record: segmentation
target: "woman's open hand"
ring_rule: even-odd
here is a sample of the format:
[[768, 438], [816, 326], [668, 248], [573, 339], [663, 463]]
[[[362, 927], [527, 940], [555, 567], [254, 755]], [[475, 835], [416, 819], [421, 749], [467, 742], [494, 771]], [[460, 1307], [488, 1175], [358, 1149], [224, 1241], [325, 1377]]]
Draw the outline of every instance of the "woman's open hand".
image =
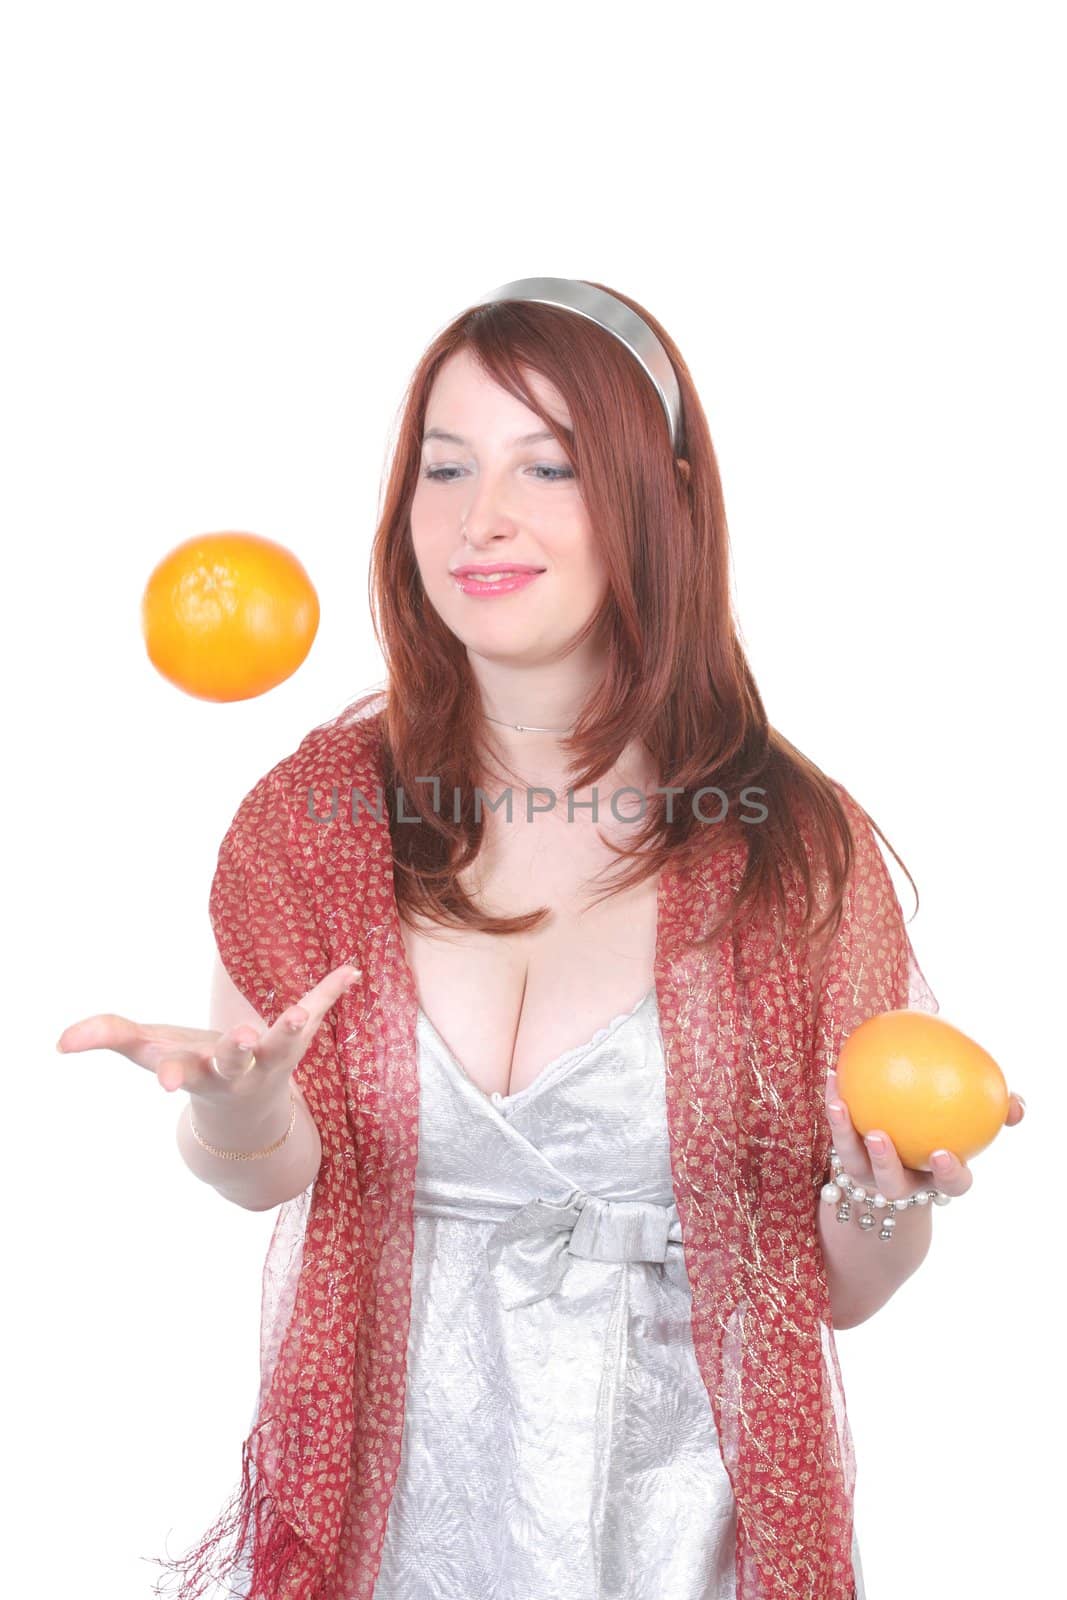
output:
[[[933, 1172], [905, 1167], [894, 1144], [884, 1132], [872, 1130], [865, 1140], [854, 1126], [847, 1106], [838, 1094], [836, 1072], [831, 1072], [827, 1077], [826, 1102], [834, 1146], [848, 1175], [866, 1188], [880, 1191], [888, 1201], [904, 1199], [918, 1191], [934, 1188], [951, 1197], [962, 1196], [973, 1184], [973, 1175], [969, 1167], [950, 1151], [944, 1167], [935, 1159]], [[1012, 1093], [1005, 1125], [1013, 1126], [1022, 1120], [1025, 1110], [1022, 1100]], [[871, 1141], [883, 1140], [883, 1150]]]
[[[97, 1014], [70, 1024], [59, 1037], [56, 1048], [64, 1053], [101, 1049], [113, 1050], [155, 1075], [158, 1083], [168, 1092], [183, 1088], [196, 1097], [216, 1100], [236, 1095], [255, 1099], [289, 1077], [302, 1058], [329, 1009], [362, 973], [347, 963], [334, 969], [262, 1033], [247, 1022], [221, 1032], [162, 1024], [140, 1023], [116, 1014]], [[255, 1062], [249, 1071], [250, 1054], [254, 1053]]]

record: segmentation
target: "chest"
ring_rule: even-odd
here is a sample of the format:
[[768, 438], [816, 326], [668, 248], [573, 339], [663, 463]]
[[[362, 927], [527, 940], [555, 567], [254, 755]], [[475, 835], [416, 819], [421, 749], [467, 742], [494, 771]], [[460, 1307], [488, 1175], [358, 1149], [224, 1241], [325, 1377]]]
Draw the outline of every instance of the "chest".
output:
[[596, 902], [596, 896], [619, 876], [618, 856], [596, 836], [596, 828], [566, 823], [555, 817], [499, 832], [488, 839], [478, 860], [461, 881], [480, 906], [495, 915], [514, 915], [547, 906], [549, 914], [538, 928], [523, 934], [505, 935], [401, 922], [405, 951], [421, 1007], [467, 1074], [485, 1094], [511, 1095], [529, 1086], [546, 1064], [563, 1052], [584, 1043], [617, 1014], [632, 1009], [653, 986], [658, 920], [658, 878]]

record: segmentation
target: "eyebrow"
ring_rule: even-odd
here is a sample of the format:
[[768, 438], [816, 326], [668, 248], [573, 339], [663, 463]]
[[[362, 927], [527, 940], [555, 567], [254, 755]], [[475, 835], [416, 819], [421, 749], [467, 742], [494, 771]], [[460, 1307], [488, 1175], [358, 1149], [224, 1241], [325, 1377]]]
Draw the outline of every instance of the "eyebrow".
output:
[[[470, 441], [454, 433], [438, 428], [431, 428], [424, 433], [423, 444], [432, 439], [437, 439], [460, 445], [469, 445]], [[547, 429], [514, 438], [511, 442], [512, 445], [523, 445], [556, 439], [556, 435]], [[563, 426], [562, 430], [567, 438], [573, 443], [573, 431]]]

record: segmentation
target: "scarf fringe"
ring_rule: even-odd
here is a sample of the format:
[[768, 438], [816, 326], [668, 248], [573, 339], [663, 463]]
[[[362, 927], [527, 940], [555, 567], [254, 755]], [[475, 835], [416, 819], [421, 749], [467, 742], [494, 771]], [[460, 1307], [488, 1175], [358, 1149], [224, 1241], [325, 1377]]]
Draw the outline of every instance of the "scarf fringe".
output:
[[[162, 1578], [152, 1585], [153, 1595], [173, 1594], [173, 1600], [199, 1600], [208, 1584], [225, 1587], [223, 1591], [236, 1600], [326, 1600], [326, 1576], [322, 1561], [279, 1512], [276, 1501], [259, 1474], [252, 1443], [266, 1423], [261, 1421], [244, 1442], [242, 1453], [242, 1478], [219, 1517], [197, 1545], [180, 1558], [141, 1557], [181, 1577], [181, 1587], [172, 1591], [171, 1579]], [[251, 1549], [251, 1576], [246, 1562]], [[233, 1588], [234, 1580], [241, 1580], [243, 1587]], [[250, 1526], [254, 1533], [249, 1546]]]

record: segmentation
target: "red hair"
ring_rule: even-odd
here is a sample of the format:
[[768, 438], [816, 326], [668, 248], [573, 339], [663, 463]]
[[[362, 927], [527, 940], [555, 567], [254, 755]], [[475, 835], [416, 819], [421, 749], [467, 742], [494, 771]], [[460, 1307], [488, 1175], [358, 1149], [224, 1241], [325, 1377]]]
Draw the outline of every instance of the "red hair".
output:
[[[413, 549], [409, 515], [421, 465], [426, 408], [435, 376], [448, 357], [465, 348], [494, 380], [539, 416], [560, 442], [574, 471], [610, 577], [605, 600], [580, 637], [601, 629], [608, 645], [605, 673], [564, 746], [571, 754], [576, 790], [592, 785], [637, 737], [651, 751], [662, 785], [678, 787], [671, 821], [665, 795], [650, 802], [632, 849], [619, 849], [620, 857], [637, 857], [605, 893], [632, 886], [668, 864], [686, 864], [748, 838], [747, 864], [737, 895], [707, 937], [710, 943], [738, 918], [788, 912], [784, 878], [801, 887], [800, 937], [836, 932], [855, 846], [837, 784], [770, 725], [732, 617], [727, 520], [718, 466], [705, 414], [686, 364], [664, 327], [639, 303], [611, 288], [654, 329], [671, 359], [680, 385], [684, 437], [676, 460], [659, 396], [629, 350], [598, 324], [565, 309], [533, 302], [506, 302], [470, 308], [437, 334], [408, 384], [371, 557], [370, 596], [373, 624], [389, 675], [381, 717], [383, 779], [392, 835], [397, 909], [443, 924], [503, 933], [528, 931], [549, 913], [545, 906], [514, 917], [490, 917], [461, 888], [457, 875], [478, 855], [484, 826], [473, 804], [486, 747], [479, 697], [464, 646], [444, 624], [425, 595]], [[529, 368], [553, 383], [570, 410], [573, 438], [543, 409], [523, 378]], [[688, 798], [709, 785], [724, 790], [729, 806], [720, 823], [701, 822]], [[812, 870], [827, 872], [828, 895], [816, 930]], [[438, 775], [441, 796], [459, 795], [459, 821], [416, 776]], [[422, 825], [396, 824], [398, 787], [408, 818], [417, 813]], [[742, 821], [742, 806], [766, 806], [765, 821]], [[717, 796], [699, 804], [713, 813]], [[358, 715], [374, 693], [352, 707]]]

